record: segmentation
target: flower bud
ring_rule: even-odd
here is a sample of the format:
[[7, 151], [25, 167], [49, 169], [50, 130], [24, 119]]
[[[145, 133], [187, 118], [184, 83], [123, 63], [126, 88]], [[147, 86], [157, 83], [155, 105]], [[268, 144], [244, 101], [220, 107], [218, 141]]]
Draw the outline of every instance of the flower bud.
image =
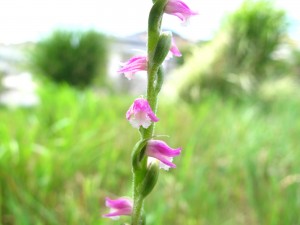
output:
[[171, 47], [172, 40], [172, 36], [171, 32], [162, 32], [159, 38], [157, 45], [155, 49], [155, 51], [153, 59], [154, 64], [155, 64], [158, 66], [162, 64], [169, 52]]
[[156, 0], [152, 7], [149, 15], [148, 26], [148, 49], [149, 49], [151, 53], [151, 57], [158, 40], [160, 32], [160, 29], [165, 8], [168, 2], [168, 0]]

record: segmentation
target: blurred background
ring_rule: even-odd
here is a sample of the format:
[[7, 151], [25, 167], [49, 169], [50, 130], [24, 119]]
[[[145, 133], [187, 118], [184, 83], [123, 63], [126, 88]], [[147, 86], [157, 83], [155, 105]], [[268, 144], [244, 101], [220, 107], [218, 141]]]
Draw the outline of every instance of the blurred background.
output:
[[[293, 0], [255, 0], [199, 1], [187, 0], [186, 3], [201, 15], [190, 19], [188, 26], [182, 26], [177, 18], [164, 15], [163, 29], [171, 30], [183, 57], [171, 59], [164, 64], [166, 78], [160, 97], [158, 115], [160, 122], [156, 126], [156, 134], [169, 135], [163, 138], [171, 147], [183, 147], [182, 155], [174, 160], [178, 167], [167, 172], [162, 171], [157, 185], [145, 203], [148, 225], [173, 225], [300, 225], [300, 82], [300, 16], [298, 3]], [[135, 80], [129, 81], [121, 74], [116, 73], [122, 62], [146, 49], [146, 24], [151, 1], [130, 0], [126, 1], [71, 1], [3, 0], [0, 5], [0, 225], [118, 224], [128, 221], [126, 217], [117, 222], [100, 217], [109, 210], [104, 205], [104, 198], [131, 195], [130, 153], [132, 148], [139, 137], [137, 130], [133, 129], [125, 118], [125, 114], [134, 99], [146, 93], [145, 73], [137, 74]]]

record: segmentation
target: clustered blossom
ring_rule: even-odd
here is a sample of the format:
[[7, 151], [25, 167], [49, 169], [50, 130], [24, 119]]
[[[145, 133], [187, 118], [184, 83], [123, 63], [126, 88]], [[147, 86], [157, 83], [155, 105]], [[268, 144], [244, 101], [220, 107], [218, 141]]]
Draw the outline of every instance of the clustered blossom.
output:
[[[171, 168], [175, 168], [176, 166], [173, 162], [172, 164], [173, 158], [173, 157], [181, 155], [180, 154], [182, 149], [180, 148], [174, 149], [170, 147], [164, 142], [160, 140], [149, 140], [147, 144], [146, 150], [145, 154], [150, 157], [152, 157], [158, 159], [160, 162], [160, 168], [167, 170], [171, 167]], [[150, 158], [150, 164], [153, 159]]]
[[181, 20], [184, 22], [186, 22], [191, 16], [198, 15], [198, 13], [194, 11], [191, 10], [183, 1], [179, 0], [169, 0], [165, 8], [165, 13], [176, 16]]
[[[164, 10], [165, 13], [176, 16], [177, 17], [184, 22], [186, 22], [191, 16], [198, 15], [198, 13], [190, 9], [183, 1], [179, 0], [168, 0], [168, 1]], [[124, 73], [125, 75], [129, 80], [133, 78], [133, 74], [134, 74], [140, 71], [147, 71], [147, 65], [148, 63], [147, 56], [135, 56], [125, 63], [124, 64], [121, 69], [120, 69], [116, 72], [120, 73]], [[174, 40], [172, 38], [172, 44], [170, 50], [171, 53], [175, 56], [180, 57], [181, 55], [180, 51], [179, 50], [175, 44]], [[170, 59], [170, 56], [166, 57]]]
[[151, 125], [151, 122], [156, 122], [159, 120], [154, 113], [151, 108], [147, 100], [143, 98], [137, 98], [134, 102], [130, 107], [126, 114], [126, 117], [134, 128], [140, 128], [140, 126], [147, 128]]
[[110, 218], [115, 220], [119, 219], [120, 216], [125, 215], [130, 215], [132, 214], [133, 204], [132, 200], [130, 198], [124, 197], [119, 198], [114, 200], [109, 198], [106, 198], [106, 205], [109, 209], [110, 207], [110, 212], [108, 214], [104, 214], [103, 217], [105, 217]]

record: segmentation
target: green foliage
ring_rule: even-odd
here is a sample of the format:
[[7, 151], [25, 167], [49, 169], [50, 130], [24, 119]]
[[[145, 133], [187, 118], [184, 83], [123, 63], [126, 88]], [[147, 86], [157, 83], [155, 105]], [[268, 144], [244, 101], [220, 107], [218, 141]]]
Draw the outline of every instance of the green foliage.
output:
[[179, 81], [180, 96], [187, 101], [199, 101], [201, 97], [207, 93], [218, 92], [224, 96], [234, 96], [237, 98], [248, 96], [255, 95], [261, 82], [265, 79], [277, 77], [279, 72], [286, 74], [289, 69], [283, 60], [276, 60], [274, 57], [275, 53], [283, 46], [287, 28], [286, 16], [284, 11], [275, 8], [272, 2], [264, 0], [258, 1], [248, 0], [243, 3], [240, 9], [230, 15], [225, 24], [215, 38], [210, 42], [198, 49], [195, 49], [191, 57], [178, 73], [178, 77], [185, 77]]
[[107, 70], [108, 50], [107, 46], [108, 42], [105, 36], [94, 31], [79, 32], [63, 31], [59, 30], [54, 32], [51, 36], [39, 42], [36, 46], [30, 57], [32, 66], [36, 71], [50, 78], [57, 83], [65, 82], [72, 85], [80, 87], [84, 87], [90, 84], [98, 74], [101, 78], [102, 82], [105, 78]]
[[241, 8], [230, 16], [227, 26], [229, 37], [229, 41], [228, 46], [225, 50], [225, 56], [228, 60], [227, 64], [230, 68], [231, 71], [247, 71], [257, 77], [262, 76], [265, 69], [272, 59], [272, 55], [282, 42], [284, 36], [285, 36], [287, 28], [286, 16], [284, 11], [274, 7], [271, 1], [265, 0], [258, 1], [248, 0], [242, 4]]
[[292, 67], [294, 71], [293, 71], [296, 77], [297, 76], [299, 80], [300, 74], [300, 50], [298, 49], [294, 49], [292, 53], [291, 61]]
[[[164, 173], [151, 197], [146, 202], [147, 225], [183, 224], [192, 225], [262, 225], [300, 225], [299, 210], [300, 195], [299, 191], [300, 157], [299, 148], [300, 144], [299, 99], [290, 97], [262, 102], [251, 100], [237, 104], [230, 99], [225, 100], [216, 95], [211, 95], [202, 101], [201, 105], [170, 104], [169, 99], [161, 100], [161, 106], [158, 115], [161, 121], [165, 121], [164, 126], [156, 125], [157, 134], [168, 135], [173, 138], [164, 138], [172, 147], [183, 146], [182, 155], [175, 159], [177, 168]], [[132, 102], [133, 97], [99, 96], [87, 89], [83, 92], [64, 86], [45, 85], [40, 92], [41, 104], [33, 109], [0, 109], [0, 225], [30, 225], [34, 224], [53, 225], [65, 224], [80, 225], [120, 224], [128, 218], [123, 218], [119, 223], [100, 216], [108, 210], [104, 204], [105, 196], [115, 197], [121, 194], [130, 195], [131, 174], [129, 170], [131, 149], [138, 137], [136, 132], [126, 120], [124, 114]]]

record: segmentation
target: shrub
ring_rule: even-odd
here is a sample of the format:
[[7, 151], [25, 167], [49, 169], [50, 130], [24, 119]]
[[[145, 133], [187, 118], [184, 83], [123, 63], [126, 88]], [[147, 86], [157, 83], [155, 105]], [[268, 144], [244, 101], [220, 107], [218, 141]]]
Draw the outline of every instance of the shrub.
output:
[[300, 50], [298, 49], [294, 49], [292, 52], [292, 59], [291, 61], [294, 74], [296, 75], [299, 80], [300, 76]]
[[94, 31], [80, 32], [79, 31], [75, 32], [58, 30], [54, 32], [51, 36], [38, 42], [31, 55], [31, 63], [35, 71], [44, 75], [56, 82], [64, 82], [79, 87], [84, 87], [90, 84], [98, 73], [104, 79], [107, 67], [107, 41], [105, 36]]
[[275, 8], [271, 2], [263, 0], [259, 1], [248, 0], [243, 3], [241, 8], [228, 17], [222, 28], [216, 37], [206, 45], [194, 50], [192, 57], [188, 59], [184, 69], [180, 69], [181, 76], [184, 80], [178, 81], [181, 97], [188, 101], [199, 101], [202, 96], [207, 93], [210, 94], [211, 91], [219, 93], [223, 96], [228, 96], [242, 97], [255, 95], [260, 84], [266, 77], [274, 77], [279, 74], [272, 73], [275, 67], [280, 68], [281, 71], [286, 68], [285, 64], [281, 61], [275, 60], [274, 55], [278, 49], [282, 47], [287, 28], [285, 12], [279, 9]]
[[284, 10], [276, 9], [271, 2], [266, 0], [258, 1], [248, 0], [243, 3], [240, 9], [231, 15], [229, 19], [228, 27], [224, 28], [229, 30], [229, 42], [225, 54], [230, 66], [230, 70], [241, 71], [248, 71], [258, 78], [263, 74], [266, 67], [272, 60], [272, 55], [278, 48], [282, 42], [282, 40], [286, 33], [287, 24]]

